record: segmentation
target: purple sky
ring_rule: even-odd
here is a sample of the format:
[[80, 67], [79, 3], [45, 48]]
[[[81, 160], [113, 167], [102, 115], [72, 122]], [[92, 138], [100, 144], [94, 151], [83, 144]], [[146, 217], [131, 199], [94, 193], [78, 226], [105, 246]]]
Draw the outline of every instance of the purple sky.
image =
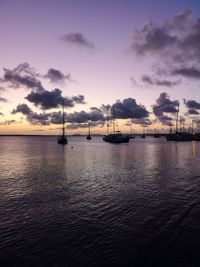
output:
[[102, 106], [108, 104], [115, 107], [115, 111], [120, 124], [125, 125], [131, 118], [137, 131], [141, 125], [149, 125], [150, 130], [158, 127], [168, 129], [173, 120], [179, 99], [181, 112], [190, 124], [192, 117], [197, 121], [200, 110], [200, 24], [198, 20], [200, 16], [200, 1], [188, 0], [177, 1], [147, 0], [114, 0], [110, 1], [96, 0], [76, 1], [72, 0], [44, 1], [0, 0], [0, 31], [1, 35], [0, 58], [0, 133], [38, 133], [42, 132], [56, 134], [60, 126], [59, 122], [60, 98], [66, 97], [66, 108], [69, 133], [86, 131], [87, 119], [91, 120], [95, 132], [105, 132], [104, 124], [106, 113]]

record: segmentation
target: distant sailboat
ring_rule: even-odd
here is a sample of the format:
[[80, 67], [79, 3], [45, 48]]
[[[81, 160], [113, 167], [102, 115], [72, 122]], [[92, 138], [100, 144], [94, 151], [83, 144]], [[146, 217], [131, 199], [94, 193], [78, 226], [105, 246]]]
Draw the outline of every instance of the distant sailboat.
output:
[[92, 138], [90, 132], [90, 123], [88, 123], [88, 136], [86, 138], [87, 140], [91, 140]]
[[[109, 132], [108, 134], [103, 136], [103, 141], [110, 143], [129, 143], [130, 137], [131, 139], [130, 135], [126, 135], [121, 133], [120, 131], [116, 131], [115, 128], [115, 120], [114, 115], [112, 121], [113, 123], [113, 132], [111, 135]], [[107, 122], [107, 127], [108, 127], [108, 123]], [[108, 131], [108, 130], [107, 128], [107, 133]], [[114, 114], [114, 112], [112, 113]]]
[[155, 131], [153, 135], [154, 138], [161, 138], [161, 135], [158, 130], [155, 129]]
[[145, 129], [144, 125], [143, 128], [143, 135], [142, 133], [140, 137], [142, 138], [146, 138]]
[[179, 110], [179, 104], [178, 106], [176, 118], [176, 128], [175, 133], [171, 133], [167, 135], [166, 136], [167, 141], [200, 141], [200, 134], [196, 133], [195, 132], [194, 134], [192, 129], [192, 133], [188, 132], [184, 132], [178, 131], [178, 126]]
[[64, 145], [68, 143], [68, 141], [65, 135], [65, 125], [64, 110], [64, 98], [63, 100], [63, 104], [62, 108], [63, 114], [62, 113], [63, 117], [62, 120], [63, 124], [62, 131], [62, 135], [57, 138], [57, 143], [59, 144], [63, 144]]

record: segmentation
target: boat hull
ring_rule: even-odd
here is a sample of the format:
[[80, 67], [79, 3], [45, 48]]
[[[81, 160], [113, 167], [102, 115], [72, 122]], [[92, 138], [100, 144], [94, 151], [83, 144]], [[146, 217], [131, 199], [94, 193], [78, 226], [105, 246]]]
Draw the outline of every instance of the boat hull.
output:
[[112, 135], [107, 135], [103, 137], [103, 141], [110, 143], [116, 143], [114, 144], [125, 143], [129, 143], [129, 141], [131, 138], [130, 136], [122, 135], [123, 134], [117, 135], [119, 134], [114, 135], [116, 134], [110, 134]]
[[92, 139], [90, 135], [89, 134], [86, 138], [87, 140], [91, 140]]
[[167, 142], [168, 141], [176, 141], [180, 142], [195, 141], [200, 141], [200, 134], [184, 133], [177, 133], [175, 134], [170, 134], [166, 135]]
[[63, 144], [64, 145], [68, 143], [68, 142], [67, 138], [62, 136], [63, 137], [58, 137], [57, 142], [59, 144]]

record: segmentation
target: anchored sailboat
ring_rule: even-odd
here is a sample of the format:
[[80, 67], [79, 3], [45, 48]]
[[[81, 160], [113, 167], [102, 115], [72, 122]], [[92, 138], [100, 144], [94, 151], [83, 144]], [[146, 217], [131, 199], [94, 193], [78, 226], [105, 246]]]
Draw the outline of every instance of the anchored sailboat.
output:
[[143, 128], [143, 132], [140, 137], [142, 138], [146, 138], [145, 129], [144, 125]]
[[[103, 137], [103, 141], [111, 143], [129, 143], [130, 137], [131, 139], [130, 135], [126, 135], [121, 133], [120, 131], [116, 131], [115, 128], [116, 128], [115, 121], [114, 115], [112, 120], [113, 126], [113, 133], [109, 134], [109, 133]], [[107, 130], [108, 133], [108, 128]], [[108, 123], [107, 126], [108, 127]]]
[[92, 138], [91, 139], [90, 128], [90, 123], [88, 123], [88, 136], [86, 138], [87, 140], [91, 140]]
[[62, 112], [63, 114], [62, 113], [63, 117], [62, 120], [63, 124], [62, 131], [62, 135], [58, 137], [57, 142], [59, 144], [63, 144], [64, 145], [68, 143], [68, 141], [65, 135], [65, 125], [64, 110], [64, 98], [63, 100]]
[[178, 132], [178, 127], [179, 111], [179, 104], [178, 106], [176, 118], [176, 128], [175, 133], [171, 133], [167, 135], [166, 136], [167, 141], [200, 141], [200, 134], [196, 133], [195, 134], [192, 129], [192, 132], [192, 133], [184, 131], [185, 132], [179, 131]]

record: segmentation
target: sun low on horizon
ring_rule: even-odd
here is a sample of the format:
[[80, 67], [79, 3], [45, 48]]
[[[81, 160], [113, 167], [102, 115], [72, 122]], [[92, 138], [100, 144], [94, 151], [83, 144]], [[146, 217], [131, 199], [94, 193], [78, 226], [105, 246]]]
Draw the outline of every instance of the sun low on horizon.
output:
[[112, 125], [107, 123], [114, 117], [117, 121], [119, 129], [124, 132], [142, 132], [144, 128], [149, 132], [167, 132], [175, 126], [175, 120], [178, 108], [180, 112], [179, 118], [183, 125], [188, 128], [193, 124], [198, 130], [200, 126], [200, 18], [200, 2], [195, 0], [171, 1], [147, 0], [137, 1], [125, 0], [109, 1], [91, 0], [85, 1], [77, 0], [41, 1], [9, 0], [0, 2], [0, 30], [2, 39], [0, 49], [0, 134], [35, 134], [54, 135], [59, 134], [62, 126], [62, 105], [64, 99], [65, 118], [67, 134], [86, 134], [90, 123], [92, 134], [106, 134], [108, 124], [111, 132]]

